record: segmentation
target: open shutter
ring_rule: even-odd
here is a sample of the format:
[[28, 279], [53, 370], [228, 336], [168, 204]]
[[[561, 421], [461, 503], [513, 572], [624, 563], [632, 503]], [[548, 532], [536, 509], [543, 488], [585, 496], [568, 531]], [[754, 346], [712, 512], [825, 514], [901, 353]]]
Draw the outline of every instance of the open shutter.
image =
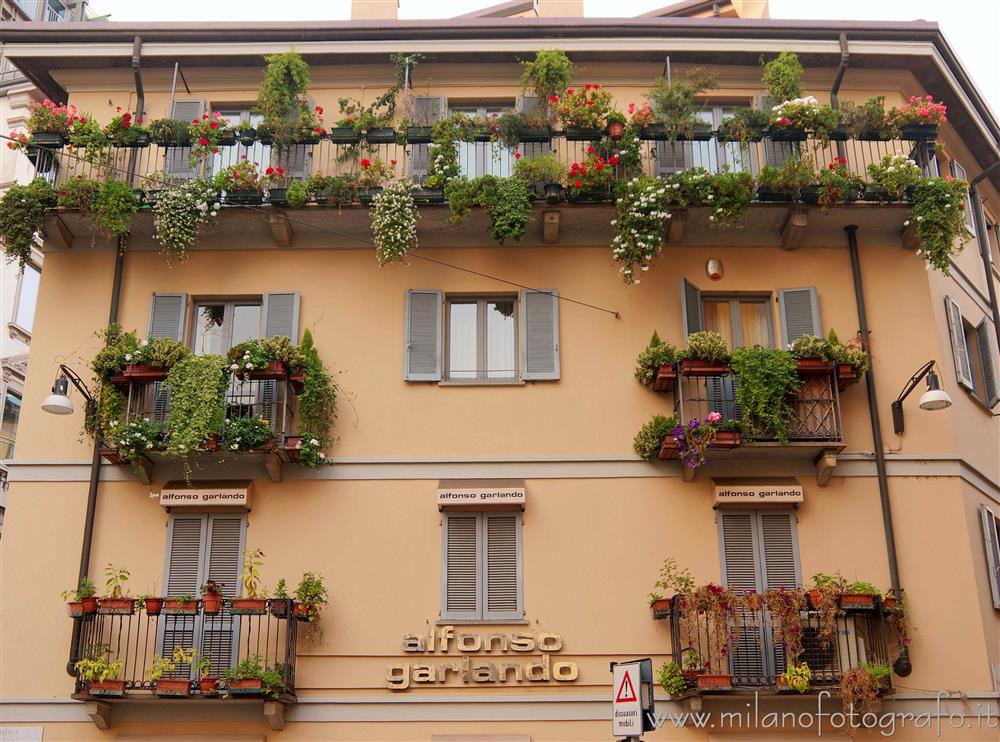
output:
[[994, 609], [1000, 609], [1000, 527], [994, 514], [990, 507], [984, 504], [980, 508], [987, 562], [988, 573]]
[[481, 585], [480, 579], [481, 547], [479, 537], [481, 515], [474, 513], [444, 514], [443, 533], [442, 597], [442, 618], [452, 620], [478, 619], [482, 616], [480, 603]]
[[[207, 520], [203, 514], [186, 516], [172, 515], [169, 520], [167, 543], [167, 562], [165, 571], [164, 592], [166, 597], [191, 596], [196, 598], [200, 595], [202, 555], [206, 536]], [[198, 616], [166, 613], [161, 617], [157, 653], [162, 656], [171, 654], [176, 645], [186, 649], [194, 646]]]
[[[205, 581], [212, 580], [223, 585], [221, 592], [227, 599], [239, 595], [244, 533], [242, 515], [216, 514], [208, 516], [207, 553], [207, 563], [203, 571]], [[216, 672], [221, 672], [233, 666], [233, 658], [237, 656], [238, 624], [239, 618], [233, 616], [228, 606], [224, 606], [220, 613], [213, 617], [206, 617], [200, 650], [202, 655], [209, 657]]]
[[281, 336], [288, 336], [294, 343], [298, 342], [300, 296], [299, 292], [274, 292], [264, 294], [262, 311], [263, 337], [270, 338]]
[[443, 292], [430, 290], [408, 290], [406, 301], [406, 319], [404, 349], [404, 381], [440, 381], [442, 377], [442, 346], [441, 315], [443, 299]]
[[[444, 117], [446, 103], [444, 96], [416, 96], [414, 100], [414, 118], [413, 122], [415, 126], [429, 126]], [[411, 144], [410, 149], [411, 175], [413, 182], [421, 182], [428, 175], [429, 153], [429, 144]]]
[[996, 364], [997, 352], [992, 341], [988, 320], [984, 317], [976, 328], [977, 340], [985, 388], [985, 399], [988, 407], [992, 409], [1000, 400], [1000, 381]]
[[783, 341], [786, 346], [804, 335], [813, 335], [822, 337], [819, 309], [818, 296], [815, 288], [778, 289], [778, 297]]
[[[165, 174], [177, 178], [192, 178], [197, 177], [200, 163], [191, 164], [190, 158], [191, 154], [191, 147], [172, 147], [167, 149], [164, 170]], [[202, 100], [175, 100], [169, 118], [189, 123], [202, 116], [206, 109], [206, 102]]]
[[964, 331], [963, 320], [960, 309], [957, 304], [950, 296], [946, 296], [945, 300], [948, 323], [953, 355], [958, 383], [970, 390], [974, 388], [970, 359]]
[[555, 289], [537, 291], [525, 290], [520, 291], [520, 324], [522, 367], [522, 380], [556, 380], [560, 378], [558, 293]]
[[682, 277], [681, 282], [682, 304], [682, 312], [684, 324], [685, 334], [702, 331], [704, 327], [703, 308], [700, 289]]
[[154, 293], [151, 298], [148, 328], [148, 336], [154, 338], [169, 338], [180, 341], [184, 340], [184, 326], [187, 310], [187, 293]]
[[[974, 238], [977, 232], [975, 221], [973, 214], [971, 199], [972, 195], [971, 191], [967, 191], [965, 197], [967, 202], [964, 211], [964, 218], [967, 230]], [[952, 176], [956, 179], [968, 181], [967, 173], [964, 167], [955, 160], [951, 160], [950, 166]]]
[[483, 591], [484, 619], [519, 619], [523, 617], [521, 594], [521, 559], [519, 513], [482, 513], [484, 544], [484, 582]]

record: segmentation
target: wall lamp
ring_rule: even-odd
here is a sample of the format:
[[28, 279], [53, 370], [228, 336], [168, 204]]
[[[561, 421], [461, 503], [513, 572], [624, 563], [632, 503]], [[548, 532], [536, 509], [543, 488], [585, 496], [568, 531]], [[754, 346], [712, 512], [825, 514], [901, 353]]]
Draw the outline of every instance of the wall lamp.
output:
[[52, 392], [42, 403], [41, 407], [44, 412], [59, 415], [65, 415], [74, 413], [74, 404], [68, 393], [70, 381], [74, 385], [86, 401], [88, 415], [92, 412], [95, 401], [88, 388], [78, 374], [64, 364], [59, 364], [59, 373], [52, 387]]
[[901, 434], [904, 430], [903, 402], [909, 394], [913, 392], [921, 380], [926, 377], [927, 390], [922, 394], [919, 403], [921, 409], [930, 411], [944, 409], [953, 405], [949, 394], [940, 388], [939, 376], [932, 370], [937, 362], [931, 360], [922, 366], [909, 380], [895, 401], [891, 403], [891, 407], [894, 433]]

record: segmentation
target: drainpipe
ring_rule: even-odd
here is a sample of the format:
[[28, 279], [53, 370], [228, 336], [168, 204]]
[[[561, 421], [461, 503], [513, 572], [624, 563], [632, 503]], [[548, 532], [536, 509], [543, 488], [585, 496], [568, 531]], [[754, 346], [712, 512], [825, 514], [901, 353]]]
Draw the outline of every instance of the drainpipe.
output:
[[989, 235], [978, 191], [978, 183], [988, 177], [1000, 168], [1000, 159], [991, 165], [970, 181], [969, 187], [972, 206], [982, 261], [986, 280], [994, 327], [997, 340], [997, 347], [1000, 348], [1000, 311], [995, 284], [992, 273], [989, 251]]
[[141, 36], [135, 36], [133, 46], [131, 65], [133, 73], [137, 95], [135, 116], [137, 119], [143, 117], [144, 113], [144, 91], [141, 74], [140, 60], [142, 44], [142, 40]]
[[[891, 587], [894, 595], [902, 597], [886, 468], [885, 450], [882, 438], [879, 412], [872, 363], [865, 375], [869, 410], [875, 454], [875, 460], [885, 536]], [[849, 224], [846, 228], [862, 345], [864, 350], [872, 356], [869, 340], [869, 331], [856, 234], [858, 226]], [[894, 672], [901, 677], [908, 676], [912, 670], [907, 647], [903, 646], [893, 668]]]
[[[839, 110], [839, 92], [843, 78], [848, 66], [850, 56], [847, 41], [846, 33], [840, 33], [839, 38], [840, 50], [841, 48], [840, 60], [830, 92], [831, 106], [834, 110]], [[846, 144], [841, 141], [837, 141], [836, 145], [837, 147], [838, 157], [844, 158], [846, 155]]]

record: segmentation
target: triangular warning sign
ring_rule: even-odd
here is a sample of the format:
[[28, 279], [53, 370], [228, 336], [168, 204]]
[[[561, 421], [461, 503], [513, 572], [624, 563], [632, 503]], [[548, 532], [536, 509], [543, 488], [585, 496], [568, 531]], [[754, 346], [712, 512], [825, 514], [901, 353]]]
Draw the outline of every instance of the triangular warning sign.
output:
[[625, 672], [622, 682], [616, 694], [616, 703], [631, 702], [637, 701], [636, 694], [628, 672]]

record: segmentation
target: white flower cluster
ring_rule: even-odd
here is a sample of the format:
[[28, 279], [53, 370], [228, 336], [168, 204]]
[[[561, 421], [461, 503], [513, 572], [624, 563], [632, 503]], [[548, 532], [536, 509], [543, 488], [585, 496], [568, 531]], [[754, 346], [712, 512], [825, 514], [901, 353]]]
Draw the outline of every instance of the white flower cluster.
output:
[[[254, 370], [254, 364], [250, 361], [251, 355], [249, 351], [246, 351], [243, 356], [242, 361], [246, 370]], [[239, 371], [241, 368], [240, 364], [235, 362], [230, 365], [230, 370], [235, 371]]]
[[139, 346], [134, 352], [126, 353], [124, 357], [126, 362], [134, 364], [138, 364], [145, 360], [145, 350], [149, 345], [149, 339], [144, 339], [140, 341]]
[[193, 180], [168, 189], [161, 193], [154, 207], [154, 237], [161, 245], [168, 257], [175, 257], [182, 261], [186, 259], [186, 250], [197, 242], [202, 227], [216, 217], [220, 206], [217, 192], [202, 180]]
[[407, 183], [398, 182], [384, 188], [374, 199], [374, 209], [372, 219], [372, 232], [379, 264], [383, 265], [393, 262], [402, 262], [409, 251], [417, 248], [417, 220], [419, 216]]
[[787, 100], [777, 105], [772, 107], [772, 110], [779, 115], [785, 115], [787, 111], [786, 107], [794, 109], [800, 107], [819, 108], [820, 104], [818, 100], [812, 96], [805, 96], [805, 97]]
[[634, 274], [637, 266], [642, 273], [648, 271], [652, 260], [661, 252], [663, 221], [671, 217], [666, 209], [668, 185], [661, 181], [633, 178], [622, 191], [617, 203], [618, 215], [611, 223], [616, 232], [611, 245], [614, 260], [622, 265], [619, 270], [627, 284], [639, 284], [640, 280]]
[[920, 174], [921, 170], [917, 163], [908, 157], [900, 155], [887, 155], [881, 162], [882, 169], [887, 173], [911, 171], [913, 173]]

